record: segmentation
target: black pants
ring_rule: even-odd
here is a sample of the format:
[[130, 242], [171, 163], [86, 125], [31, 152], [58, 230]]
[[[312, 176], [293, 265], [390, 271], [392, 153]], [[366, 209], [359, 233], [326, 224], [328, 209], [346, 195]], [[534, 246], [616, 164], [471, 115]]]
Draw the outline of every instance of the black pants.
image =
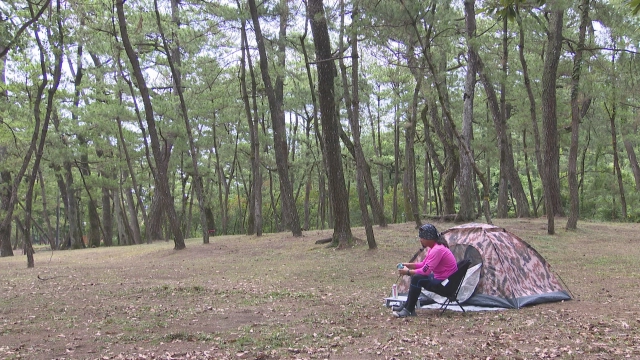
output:
[[425, 275], [412, 275], [411, 282], [406, 302], [405, 307], [408, 311], [413, 312], [415, 309], [415, 307], [421, 293], [422, 288], [423, 288], [429, 291], [433, 286], [440, 284], [443, 280], [439, 280], [434, 278], [433, 274]]

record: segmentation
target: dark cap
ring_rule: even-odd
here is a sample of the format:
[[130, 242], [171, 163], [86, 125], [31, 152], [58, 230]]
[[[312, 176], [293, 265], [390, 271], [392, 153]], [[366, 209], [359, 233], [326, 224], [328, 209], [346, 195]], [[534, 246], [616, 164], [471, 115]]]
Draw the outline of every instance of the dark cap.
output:
[[438, 240], [439, 236], [437, 229], [431, 224], [423, 224], [419, 229], [419, 237], [423, 239], [430, 240]]

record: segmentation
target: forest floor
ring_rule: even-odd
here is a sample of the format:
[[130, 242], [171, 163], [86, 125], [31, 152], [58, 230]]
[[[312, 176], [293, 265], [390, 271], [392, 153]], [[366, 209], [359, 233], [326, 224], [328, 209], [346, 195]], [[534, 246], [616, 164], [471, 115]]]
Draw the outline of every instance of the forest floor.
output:
[[[349, 250], [336, 250], [314, 242], [331, 236], [332, 230], [308, 231], [299, 239], [286, 232], [261, 236], [216, 236], [206, 245], [199, 239], [189, 239], [185, 250], [173, 251], [173, 241], [145, 245], [51, 252], [41, 248], [35, 255], [35, 268], [28, 269], [23, 255], [0, 259], [0, 359], [477, 359], [605, 359], [640, 358], [640, 269], [640, 224], [598, 223], [579, 222], [579, 230], [570, 232], [563, 230], [566, 219], [556, 219], [556, 236], [547, 236], [546, 219], [498, 219], [493, 221], [531, 244], [549, 263], [574, 297], [571, 301], [542, 304], [515, 310], [469, 312], [418, 310], [418, 317], [397, 320], [383, 304], [397, 278], [395, 264], [409, 259], [419, 247], [413, 223], [396, 224], [374, 229], [378, 250], [370, 251], [364, 241]], [[364, 230], [354, 228], [354, 236], [365, 239]], [[453, 223], [435, 223], [441, 232]]]

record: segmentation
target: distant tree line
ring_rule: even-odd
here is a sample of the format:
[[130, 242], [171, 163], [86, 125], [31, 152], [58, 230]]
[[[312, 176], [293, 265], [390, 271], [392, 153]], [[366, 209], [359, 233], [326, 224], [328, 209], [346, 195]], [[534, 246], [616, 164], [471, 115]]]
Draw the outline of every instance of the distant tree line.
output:
[[567, 229], [577, 229], [578, 220], [640, 221], [640, 169], [637, 158], [640, 119], [637, 2], [621, 3], [591, 0], [537, 2], [531, 1], [381, 1], [373, 0], [239, 1], [150, 1], [80, 2], [7, 0], [0, 5], [0, 256], [11, 256], [20, 245], [33, 267], [33, 238], [59, 249], [138, 244], [171, 238], [177, 250], [185, 247], [185, 237], [201, 237], [207, 244], [211, 235], [288, 231], [300, 237], [303, 230], [333, 228], [332, 245], [342, 248], [353, 245], [352, 226], [365, 226], [369, 248], [377, 247], [372, 226], [409, 221], [419, 225], [427, 218], [492, 222], [492, 218], [547, 216], [549, 234], [554, 234], [558, 216]]

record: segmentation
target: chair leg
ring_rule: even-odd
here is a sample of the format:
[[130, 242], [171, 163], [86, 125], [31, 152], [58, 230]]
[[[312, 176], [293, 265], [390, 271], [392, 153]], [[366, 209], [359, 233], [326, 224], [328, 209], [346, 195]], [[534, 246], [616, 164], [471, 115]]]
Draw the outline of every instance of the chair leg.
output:
[[449, 299], [447, 298], [442, 304], [440, 309], [442, 310], [440, 314], [441, 316], [447, 310], [448, 306], [452, 303], [451, 299]]
[[441, 309], [441, 314], [444, 313], [444, 312], [447, 308], [450, 303], [450, 301], [451, 300], [447, 299], [441, 304], [440, 311]]

